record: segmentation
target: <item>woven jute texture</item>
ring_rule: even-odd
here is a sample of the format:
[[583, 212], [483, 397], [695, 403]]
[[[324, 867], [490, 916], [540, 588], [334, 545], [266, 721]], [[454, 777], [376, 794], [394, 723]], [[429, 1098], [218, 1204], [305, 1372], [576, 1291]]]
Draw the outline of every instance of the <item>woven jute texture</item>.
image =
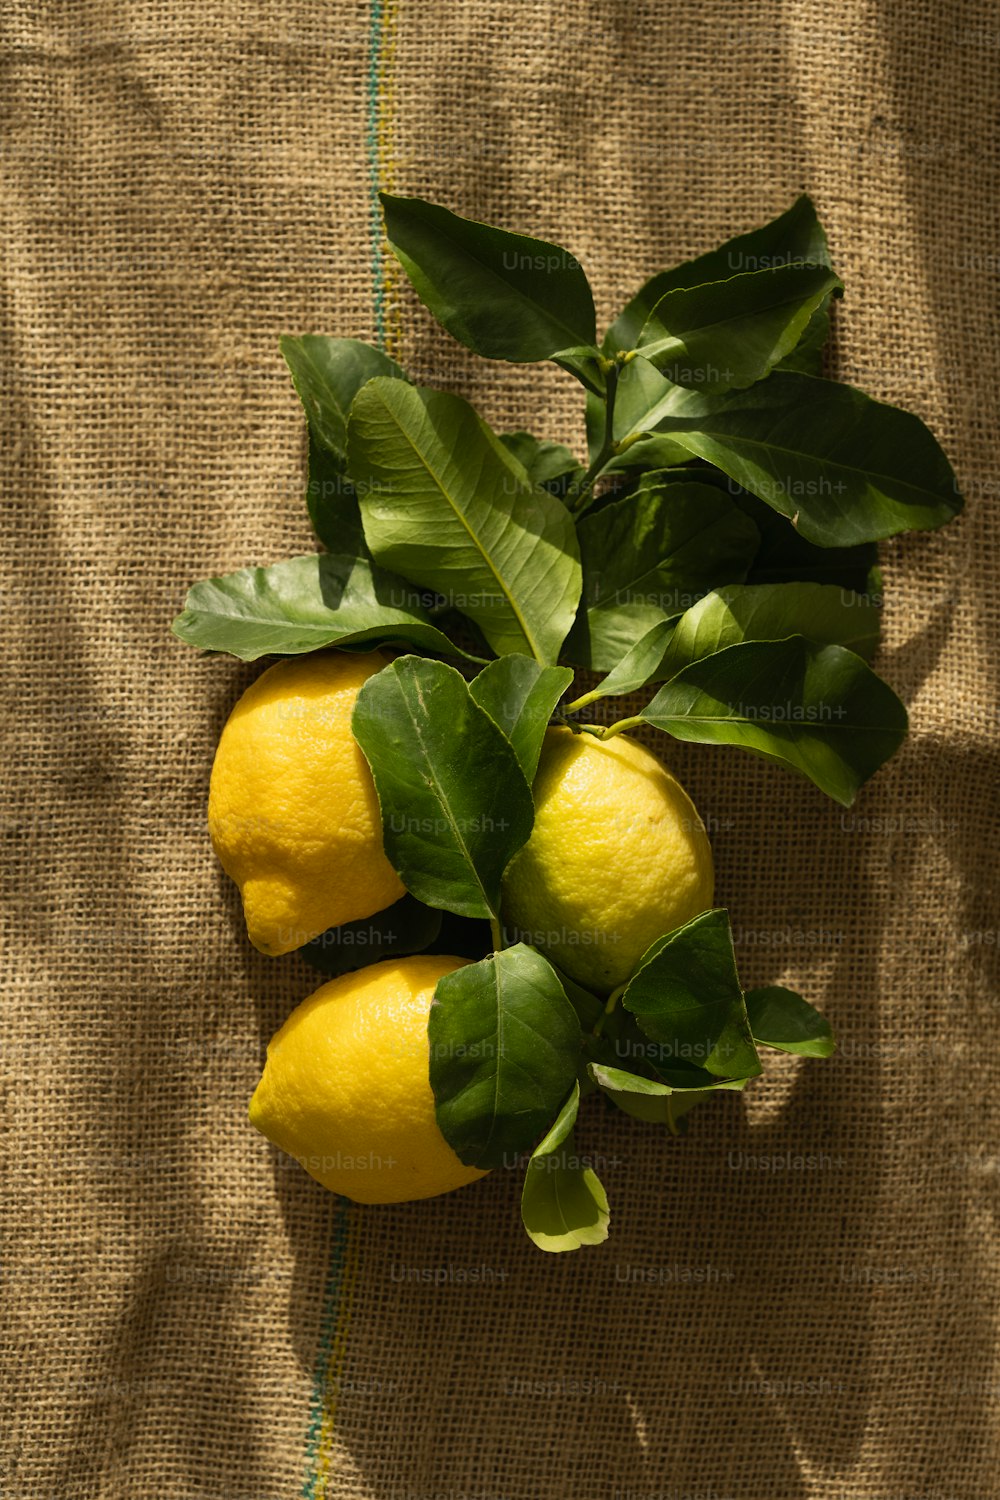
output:
[[[1000, 24], [989, 0], [845, 0], [836, 6], [774, 0], [401, 1], [229, 0], [7, 0], [2, 27], [3, 508], [5, 1012], [4, 1500], [286, 1500], [299, 1494], [395, 1500], [554, 1496], [628, 1500], [980, 1500], [1000, 1494], [996, 1372], [998, 1284], [997, 795], [997, 88]], [[244, 1115], [267, 1039], [316, 979], [297, 958], [268, 961], [248, 949], [234, 891], [213, 862], [203, 814], [219, 725], [254, 670], [190, 652], [168, 630], [192, 580], [308, 550], [301, 417], [276, 347], [283, 331], [375, 337], [377, 316], [413, 374], [473, 397], [491, 420], [579, 443], [582, 424], [569, 376], [482, 362], [449, 344], [375, 254], [373, 182], [569, 245], [586, 263], [605, 317], [652, 271], [765, 220], [805, 189], [815, 196], [849, 293], [837, 313], [835, 373], [925, 417], [953, 456], [969, 508], [946, 532], [887, 543], [884, 673], [910, 706], [912, 738], [848, 813], [784, 773], [738, 753], [662, 744], [707, 819], [746, 981], [796, 985], [829, 1014], [841, 1041], [832, 1063], [778, 1060], [746, 1095], [705, 1106], [681, 1143], [592, 1104], [578, 1134], [613, 1202], [612, 1238], [600, 1249], [547, 1258], [522, 1236], [514, 1170], [428, 1204], [366, 1210], [339, 1203], [255, 1136]]]

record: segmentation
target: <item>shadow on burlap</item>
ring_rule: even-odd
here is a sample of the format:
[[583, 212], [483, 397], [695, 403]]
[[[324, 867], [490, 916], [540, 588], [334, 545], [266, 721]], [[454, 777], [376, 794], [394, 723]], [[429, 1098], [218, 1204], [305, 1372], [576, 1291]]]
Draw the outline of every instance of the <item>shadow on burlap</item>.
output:
[[[520, 1232], [514, 1171], [427, 1205], [351, 1210], [352, 1290], [340, 1293], [328, 1473], [312, 1492], [347, 1497], [697, 1497], [701, 1500], [979, 1500], [996, 1493], [996, 751], [997, 241], [996, 16], [984, 2], [821, 8], [764, 4], [404, 4], [396, 11], [382, 178], [473, 215], [558, 239], [581, 254], [607, 317], [646, 274], [778, 212], [803, 188], [815, 195], [849, 292], [837, 318], [836, 373], [921, 413], [947, 445], [970, 503], [959, 525], [883, 547], [888, 601], [881, 669], [911, 707], [908, 747], [846, 813], [774, 768], [734, 753], [662, 744], [708, 821], [746, 981], [797, 985], [828, 1013], [842, 1044], [831, 1064], [778, 1060], [746, 1095], [706, 1106], [681, 1144], [591, 1104], [579, 1133], [612, 1198], [612, 1239], [575, 1257], [541, 1257]], [[247, 949], [234, 896], [208, 850], [203, 808], [215, 736], [251, 668], [198, 657], [169, 638], [169, 622], [194, 578], [307, 550], [300, 418], [276, 348], [285, 330], [373, 336], [367, 107], [370, 19], [363, 5], [208, 1], [195, 9], [79, 1], [10, 8], [2, 28], [6, 586], [8, 711], [2, 822], [10, 920], [7, 1073], [9, 1245], [3, 1275], [14, 1391], [0, 1494], [174, 1500], [271, 1500], [300, 1493], [335, 1226], [334, 1199], [271, 1153], [244, 1120], [266, 1039], [315, 981], [297, 959], [268, 962]], [[580, 419], [568, 376], [480, 363], [443, 340], [401, 291], [408, 368], [476, 399], [493, 422], [580, 442]]]

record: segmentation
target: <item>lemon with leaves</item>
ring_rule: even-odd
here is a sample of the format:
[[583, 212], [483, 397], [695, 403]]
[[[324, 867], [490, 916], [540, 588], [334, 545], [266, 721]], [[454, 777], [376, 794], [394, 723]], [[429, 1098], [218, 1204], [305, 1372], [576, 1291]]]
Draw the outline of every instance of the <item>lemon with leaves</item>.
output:
[[624, 734], [602, 741], [590, 734], [557, 727], [547, 732], [533, 789], [536, 809], [533, 833], [509, 865], [504, 882], [504, 918], [524, 939], [543, 949], [570, 977], [593, 990], [611, 991], [629, 979], [643, 953], [660, 936], [684, 923], [711, 905], [714, 881], [711, 849], [705, 829], [685, 789], [654, 755]]
[[404, 886], [384, 853], [379, 805], [369, 768], [351, 732], [351, 715], [360, 687], [388, 662], [380, 653], [324, 652], [280, 662], [266, 670], [240, 698], [222, 732], [211, 775], [208, 818], [212, 843], [224, 869], [239, 885], [250, 942], [262, 952], [276, 956], [297, 949], [327, 929], [374, 915], [403, 896]]
[[429, 1074], [428, 1016], [438, 979], [467, 962], [458, 957], [422, 955], [380, 962], [325, 984], [294, 1011], [269, 1044], [265, 1069], [250, 1105], [250, 1122], [326, 1187], [362, 1203], [394, 1203], [435, 1196], [463, 1186], [486, 1174], [461, 1162], [438, 1128]]

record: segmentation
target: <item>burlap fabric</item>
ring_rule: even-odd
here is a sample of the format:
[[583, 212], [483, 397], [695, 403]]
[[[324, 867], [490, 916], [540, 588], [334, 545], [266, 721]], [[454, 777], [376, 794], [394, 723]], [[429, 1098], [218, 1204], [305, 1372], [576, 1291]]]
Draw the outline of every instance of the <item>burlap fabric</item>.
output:
[[[397, 3], [9, 1], [2, 23], [6, 709], [2, 809], [9, 919], [6, 1084], [4, 1500], [285, 1500], [293, 1496], [416, 1497], [978, 1500], [999, 1494], [995, 1364], [997, 1295], [996, 746], [997, 75], [1000, 23], [987, 0], [812, 6], [767, 0]], [[607, 316], [648, 272], [763, 220], [806, 188], [816, 197], [849, 293], [837, 316], [836, 373], [924, 415], [953, 455], [970, 507], [954, 527], [883, 547], [888, 597], [881, 668], [912, 709], [910, 744], [847, 814], [777, 770], [731, 751], [667, 749], [708, 819], [747, 977], [798, 985], [834, 1019], [842, 1049], [831, 1064], [774, 1063], [748, 1094], [706, 1107], [682, 1144], [594, 1107], [580, 1132], [613, 1200], [612, 1237], [604, 1248], [562, 1258], [536, 1253], [518, 1228], [518, 1175], [502, 1170], [459, 1196], [386, 1210], [346, 1207], [272, 1152], [244, 1120], [266, 1039], [315, 979], [300, 961], [256, 957], [207, 843], [203, 804], [219, 724], [253, 670], [186, 650], [167, 633], [188, 584], [202, 575], [307, 551], [301, 418], [276, 346], [285, 330], [386, 337], [416, 374], [474, 397], [493, 421], [580, 441], [570, 378], [478, 362], [446, 342], [374, 253], [371, 196], [375, 181], [568, 244], [584, 258]]]

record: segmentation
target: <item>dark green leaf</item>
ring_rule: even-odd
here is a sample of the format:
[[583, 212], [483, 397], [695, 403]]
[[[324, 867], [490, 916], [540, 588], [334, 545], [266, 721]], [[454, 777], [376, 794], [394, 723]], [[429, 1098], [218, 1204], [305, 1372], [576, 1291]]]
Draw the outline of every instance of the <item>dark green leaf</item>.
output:
[[574, 348], [568, 348], [552, 355], [553, 361], [579, 381], [587, 391], [603, 399], [606, 388], [606, 368], [600, 351], [591, 344]]
[[393, 360], [379, 350], [358, 340], [311, 335], [298, 337], [284, 336], [278, 341], [306, 413], [311, 433], [320, 445], [343, 460], [346, 452], [346, 424], [351, 404], [357, 392], [369, 379], [378, 376], [406, 380], [405, 373]]
[[748, 386], [764, 378], [779, 360], [793, 352], [814, 313], [832, 290], [842, 285], [834, 273], [824, 267], [803, 265], [782, 265], [689, 288], [677, 288], [666, 293], [655, 306], [640, 333], [638, 345], [644, 358], [673, 382], [711, 395]]
[[508, 1163], [505, 1159], [529, 1148], [552, 1120], [575, 1077], [581, 1041], [579, 1020], [550, 964], [529, 946], [517, 945], [445, 976], [439, 981], [429, 1017], [430, 1073], [439, 1128], [463, 1163], [489, 1169]]
[[850, 806], [860, 786], [898, 749], [907, 731], [906, 710], [890, 688], [855, 654], [837, 645], [818, 647], [798, 635], [782, 641], [750, 642], [733, 645], [686, 667], [659, 691], [640, 717], [677, 738], [702, 743], [735, 745], [798, 771], [842, 805]]
[[618, 1069], [598, 1062], [590, 1062], [588, 1066], [589, 1075], [607, 1097], [629, 1116], [644, 1122], [663, 1124], [674, 1131], [678, 1121], [689, 1109], [715, 1092], [741, 1089], [750, 1079], [730, 1079], [712, 1082], [710, 1074], [704, 1074], [707, 1081], [703, 1087], [680, 1087]]
[[329, 551], [344, 556], [361, 556], [367, 553], [356, 492], [343, 470], [342, 461], [328, 449], [323, 447], [309, 429], [309, 468], [306, 501], [311, 522], [316, 536]]
[[786, 1052], [815, 1057], [828, 1057], [835, 1051], [835, 1043], [829, 1022], [800, 995], [784, 987], [772, 986], [752, 990], [746, 994], [746, 1004], [752, 1033], [757, 1043]]
[[554, 708], [573, 679], [573, 671], [567, 668], [541, 667], [533, 658], [511, 653], [486, 666], [469, 685], [472, 697], [489, 715], [511, 742], [529, 785], [533, 781], [544, 735]]
[[574, 479], [583, 474], [584, 470], [570, 450], [559, 443], [538, 439], [524, 431], [499, 434], [499, 439], [522, 465], [533, 483], [561, 497]]
[[669, 291], [721, 280], [740, 274], [783, 265], [803, 263], [829, 267], [830, 261], [826, 238], [810, 199], [804, 194], [782, 215], [757, 229], [730, 239], [716, 249], [654, 276], [629, 303], [609, 330], [604, 342], [605, 352], [631, 349], [654, 306]]
[[223, 651], [250, 662], [266, 655], [297, 655], [331, 646], [345, 647], [380, 641], [404, 641], [432, 652], [455, 656], [467, 655], [431, 624], [412, 587], [377, 568], [363, 557], [323, 554], [293, 558], [266, 568], [250, 568], [199, 582], [188, 593], [183, 613], [173, 623], [174, 633], [187, 644], [211, 651]]
[[750, 389], [714, 398], [668, 386], [660, 407], [646, 412], [646, 423], [709, 462], [792, 521], [804, 537], [823, 546], [846, 546], [887, 537], [908, 529], [934, 529], [951, 519], [963, 506], [951, 466], [932, 434], [916, 415], [873, 400], [853, 387], [790, 372], [776, 372]]
[[[635, 1016], [618, 1003], [605, 1018], [602, 1032], [597, 1036], [587, 1035], [583, 1043], [586, 1059], [607, 1068], [627, 1071], [668, 1085], [684, 1098], [696, 1097], [698, 1092], [726, 1090], [742, 1090], [749, 1080], [745, 1078], [721, 1079], [692, 1062], [679, 1056], [676, 1043], [652, 1041], [641, 1028]], [[680, 1111], [673, 1109], [675, 1119]]]
[[388, 241], [425, 305], [454, 337], [481, 356], [513, 362], [535, 362], [565, 349], [595, 343], [596, 332], [593, 296], [580, 262], [559, 246], [456, 216], [442, 207], [417, 199], [382, 195]]
[[789, 520], [712, 468], [706, 472], [716, 475], [738, 506], [753, 519], [761, 534], [761, 543], [747, 578], [747, 583], [813, 582], [837, 585], [858, 593], [881, 593], [872, 580], [877, 571], [878, 549], [874, 541], [850, 547], [820, 547], [802, 537]]
[[743, 1080], [760, 1072], [737, 972], [728, 913], [721, 908], [704, 913], [662, 938], [650, 948], [622, 994], [622, 1005], [635, 1015], [645, 1035], [669, 1049], [669, 1055], [717, 1077]]
[[668, 1054], [668, 1044], [662, 1044], [661, 1059], [652, 1063], [658, 1079], [667, 1083], [686, 1098], [710, 1091], [742, 1091], [754, 1075], [720, 1079], [707, 1070], [681, 1060], [673, 1061]]
[[574, 1151], [572, 1131], [579, 1107], [580, 1091], [576, 1084], [549, 1132], [536, 1148], [528, 1165], [522, 1196], [521, 1213], [526, 1232], [539, 1249], [553, 1253], [566, 1252], [601, 1243], [607, 1238], [609, 1221], [608, 1201], [602, 1185], [594, 1172]]
[[405, 894], [398, 902], [371, 917], [330, 929], [298, 950], [299, 956], [324, 973], [335, 976], [362, 968], [381, 960], [424, 951], [438, 936], [442, 923], [442, 913], [419, 902]]
[[686, 665], [741, 641], [782, 640], [791, 635], [803, 635], [817, 644], [839, 644], [870, 660], [878, 644], [880, 609], [867, 597], [833, 586], [811, 583], [790, 583], [773, 585], [727, 585], [711, 591], [678, 619], [659, 667], [666, 677], [672, 677]]
[[[644, 470], [633, 476], [628, 482], [630, 492], [642, 490], [660, 490], [669, 484], [687, 483], [710, 484], [732, 498], [744, 497], [745, 492], [730, 482], [726, 476], [712, 466], [698, 461], [691, 461], [691, 456], [687, 453], [684, 465]], [[767, 515], [772, 518], [774, 513], [764, 506]], [[759, 504], [754, 497], [748, 497], [755, 506]]]
[[352, 717], [353, 732], [371, 767], [381, 806], [385, 851], [408, 889], [424, 903], [465, 916], [487, 918], [498, 914], [501, 877], [510, 858], [529, 836], [533, 820], [532, 796], [511, 745], [492, 719], [473, 701], [463, 676], [443, 663], [405, 655], [366, 682], [359, 693]]
[[[689, 452], [665, 436], [653, 435], [633, 442], [623, 451], [613, 456], [602, 469], [601, 476], [626, 473], [637, 470], [666, 470], [670, 465], [681, 469], [690, 464], [691, 456]], [[590, 458], [597, 456], [595, 448]]]
[[661, 1082], [591, 1061], [587, 1066], [590, 1076], [606, 1096], [629, 1116], [647, 1123], [670, 1124], [669, 1100], [675, 1090]]
[[657, 622], [639, 638], [607, 676], [577, 702], [577, 708], [601, 698], [628, 694], [651, 682], [660, 678], [668, 652], [668, 644], [680, 615]]
[[560, 501], [532, 484], [525, 470], [465, 401], [447, 393], [417, 389], [396, 381], [374, 380], [359, 393], [352, 408], [349, 425], [349, 470], [359, 490], [366, 541], [377, 561], [424, 587], [433, 589], [475, 622], [496, 653], [521, 652], [553, 664], [576, 612], [580, 589], [580, 567], [573, 523]]
[[577, 983], [568, 976], [557, 966], [553, 966], [565, 993], [577, 1013], [581, 1026], [585, 1031], [590, 1032], [604, 1013], [606, 1001]]
[[778, 362], [777, 368], [791, 370], [808, 375], [819, 376], [823, 374], [823, 352], [828, 340], [830, 331], [830, 318], [829, 307], [833, 297], [827, 295], [814, 311], [799, 341], [794, 348]]
[[640, 491], [584, 517], [577, 526], [583, 567], [583, 608], [566, 642], [566, 658], [599, 671], [610, 671], [642, 636], [663, 620], [683, 610], [714, 585], [743, 578], [758, 543], [757, 530], [745, 515], [714, 486], [681, 484]]

